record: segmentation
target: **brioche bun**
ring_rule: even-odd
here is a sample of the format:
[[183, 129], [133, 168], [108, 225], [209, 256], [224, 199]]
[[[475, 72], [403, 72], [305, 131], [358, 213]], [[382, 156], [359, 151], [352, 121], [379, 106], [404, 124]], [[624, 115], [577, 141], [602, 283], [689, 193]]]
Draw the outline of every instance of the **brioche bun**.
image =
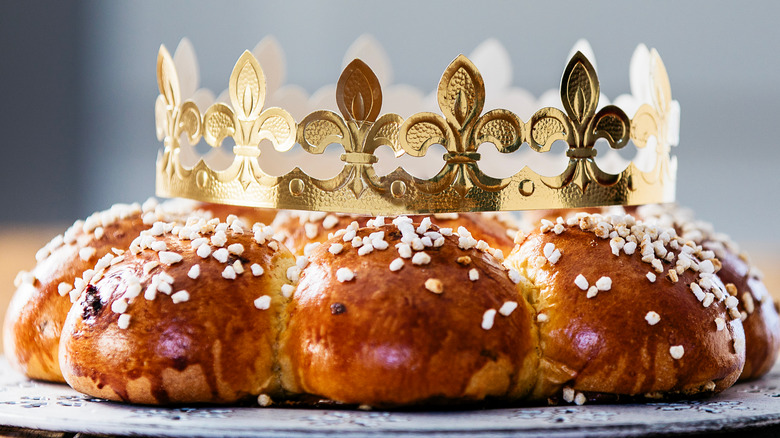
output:
[[542, 225], [518, 240], [520, 244], [507, 258], [506, 265], [516, 269], [532, 282], [530, 301], [536, 310], [541, 352], [539, 378], [533, 392], [533, 399], [560, 398], [570, 402], [575, 397], [581, 402], [598, 399], [605, 395], [646, 397], [650, 398], [718, 392], [732, 385], [740, 375], [745, 359], [745, 339], [739, 315], [727, 307], [735, 307], [714, 272], [719, 264], [713, 260], [702, 260], [702, 247], [685, 246], [674, 230], [647, 226], [629, 216], [604, 216], [582, 213], [566, 222]]
[[[517, 399], [528, 393], [533, 385], [538, 357], [532, 311], [523, 298], [518, 286], [496, 259], [487, 252], [472, 247], [478, 243], [463, 228], [460, 235], [440, 236], [438, 226], [426, 227], [434, 243], [417, 252], [395, 246], [426, 235], [416, 234], [410, 218], [399, 218], [396, 222], [407, 220], [406, 225], [379, 225], [357, 229], [356, 224], [312, 250], [288, 310], [289, 321], [282, 338], [280, 355], [285, 387], [290, 392], [314, 394], [341, 402], [381, 407], [462, 403], [483, 400], [487, 398]], [[360, 250], [374, 242], [370, 253]]]
[[287, 269], [295, 263], [294, 257], [279, 243], [270, 239], [271, 232], [265, 227], [250, 229], [213, 220], [193, 218], [183, 227], [165, 224], [142, 233], [124, 254], [103, 263], [106, 271], [97, 273], [69, 312], [60, 342], [60, 362], [65, 380], [75, 389], [86, 394], [111, 400], [145, 404], [210, 403], [228, 403], [279, 390], [279, 379], [275, 367], [276, 344], [285, 300], [281, 286], [292, 283], [287, 279]]

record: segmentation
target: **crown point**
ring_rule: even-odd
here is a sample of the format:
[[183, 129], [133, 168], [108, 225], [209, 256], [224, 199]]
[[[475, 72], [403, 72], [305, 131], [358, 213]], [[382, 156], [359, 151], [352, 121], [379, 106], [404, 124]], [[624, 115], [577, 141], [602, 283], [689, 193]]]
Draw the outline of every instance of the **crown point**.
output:
[[569, 54], [569, 58], [572, 58], [576, 53], [580, 53], [593, 67], [597, 71], [598, 69], [594, 52], [588, 40], [584, 38], [579, 38], [574, 44]]
[[438, 100], [439, 106], [448, 122], [452, 123], [456, 130], [461, 130], [467, 125], [476, 120], [482, 111], [484, 105], [485, 93], [484, 83], [481, 74], [474, 64], [465, 56], [465, 55], [460, 54], [452, 61], [443, 74], [438, 87]]
[[380, 113], [382, 102], [382, 95], [381, 86], [377, 77], [368, 65], [358, 58], [357, 57], [344, 68], [337, 84], [336, 98], [339, 109], [346, 120], [364, 121], [375, 122]]
[[265, 80], [263, 72], [259, 64], [253, 54], [249, 51], [245, 50], [237, 62], [231, 75], [229, 86], [229, 94], [233, 105], [233, 109], [237, 111], [241, 119], [250, 119], [255, 117], [259, 114], [263, 107], [265, 99]]
[[599, 97], [599, 85], [596, 73], [592, 65], [582, 52], [577, 51], [572, 57], [567, 66], [562, 77], [561, 88], [561, 97], [564, 108], [570, 117], [582, 123], [587, 117], [595, 113]]
[[157, 66], [157, 74], [158, 86], [160, 93], [165, 99], [167, 104], [171, 106], [177, 106], [180, 102], [180, 91], [178, 81], [178, 77], [173, 59], [165, 46], [161, 45], [158, 53]]

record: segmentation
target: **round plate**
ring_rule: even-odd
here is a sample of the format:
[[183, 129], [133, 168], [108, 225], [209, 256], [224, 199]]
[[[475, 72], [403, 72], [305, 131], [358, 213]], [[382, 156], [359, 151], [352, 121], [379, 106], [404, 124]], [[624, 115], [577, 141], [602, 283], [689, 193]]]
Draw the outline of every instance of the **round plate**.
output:
[[188, 407], [166, 408], [130, 405], [104, 401], [75, 392], [67, 386], [30, 381], [11, 369], [4, 358], [0, 356], [0, 424], [15, 427], [95, 434], [214, 437], [251, 436], [344, 436], [370, 434], [382, 436], [398, 435], [411, 436], [438, 434], [506, 436], [521, 433], [531, 436], [557, 437], [582, 435], [597, 436], [631, 435], [636, 436], [664, 433], [700, 433], [710, 431], [732, 431], [776, 425], [780, 426], [780, 361], [764, 379], [736, 385], [715, 397], [704, 400], [638, 404], [509, 408], [464, 411], [428, 412], [401, 412], [243, 407]]

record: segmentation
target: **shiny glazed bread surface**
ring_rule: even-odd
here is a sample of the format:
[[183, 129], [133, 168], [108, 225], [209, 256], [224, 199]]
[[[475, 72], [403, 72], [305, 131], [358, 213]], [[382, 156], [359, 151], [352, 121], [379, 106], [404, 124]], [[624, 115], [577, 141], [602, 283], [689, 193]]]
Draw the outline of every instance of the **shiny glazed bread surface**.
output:
[[[413, 258], [402, 258], [403, 266], [395, 272], [390, 270], [391, 263], [400, 257], [396, 246], [403, 236], [394, 225], [359, 229], [356, 235], [365, 242], [371, 233], [382, 232], [390, 247], [359, 256], [358, 249], [338, 235], [313, 250], [288, 309], [289, 321], [283, 336], [281, 357], [285, 388], [293, 392], [305, 392], [347, 403], [387, 406], [468, 402], [492, 397], [516, 400], [529, 392], [534, 381], [537, 360], [536, 339], [532, 311], [505, 269], [491, 255], [476, 249], [460, 249], [457, 236], [445, 237], [441, 245], [413, 252], [431, 257], [427, 263], [415, 264]], [[497, 313], [489, 326], [483, 326], [485, 311], [496, 312], [508, 302], [517, 303], [517, 308], [506, 316]], [[348, 270], [355, 278], [340, 277], [339, 270]], [[470, 280], [471, 269], [478, 274], [478, 279]], [[335, 254], [330, 251], [339, 246], [344, 247]]]
[[[68, 314], [60, 346], [60, 361], [65, 379], [75, 389], [87, 394], [112, 400], [149, 404], [189, 403], [195, 402], [228, 403], [265, 393], [275, 394], [279, 387], [279, 378], [274, 367], [277, 334], [281, 323], [280, 311], [286, 299], [282, 292], [282, 285], [290, 283], [286, 272], [295, 259], [283, 246], [270, 239], [260, 245], [249, 229], [237, 234], [228, 228], [224, 241], [215, 243], [216, 233], [206, 232], [197, 237], [206, 241], [196, 248], [192, 246], [193, 239], [182, 239], [168, 232], [143, 244], [136, 255], [131, 248], [122, 259], [109, 267], [98, 281], [92, 281]], [[163, 242], [166, 250], [155, 250], [152, 242]], [[166, 275], [172, 281], [169, 288], [160, 285]], [[209, 254], [196, 252], [204, 245], [210, 249]], [[130, 316], [123, 326], [123, 314]]]
[[21, 281], [6, 312], [3, 332], [6, 357], [13, 366], [31, 378], [49, 381], [64, 382], [58, 363], [58, 347], [63, 324], [72, 303], [67, 291], [61, 296], [59, 291], [60, 284], [73, 286], [75, 279], [81, 277], [83, 272], [93, 267], [96, 261], [114, 248], [126, 248], [137, 234], [146, 227], [141, 218], [140, 206], [119, 206], [117, 216], [92, 226], [80, 220], [63, 235], [59, 236], [38, 254], [40, 259], [31, 274], [31, 281]]
[[[725, 299], [715, 299], [706, 307], [692, 291], [690, 284], [700, 280], [698, 273], [689, 269], [676, 276], [674, 283], [667, 275], [669, 270], [674, 270], [679, 251], [667, 246], [669, 252], [676, 254], [672, 262], [660, 262], [661, 272], [642, 259], [642, 244], [630, 255], [620, 249], [615, 256], [608, 231], [600, 237], [575, 225], [544, 232], [537, 229], [530, 233], [507, 259], [506, 265], [517, 269], [533, 282], [533, 294], [528, 297], [536, 310], [540, 337], [541, 358], [539, 379], [534, 390], [534, 397], [540, 399], [560, 395], [559, 391], [566, 387], [570, 398], [574, 392], [653, 397], [668, 395], [720, 391], [735, 383], [744, 363], [744, 335], [741, 322], [726, 310]], [[596, 223], [601, 218], [588, 215]], [[724, 323], [720, 330], [716, 318]], [[655, 276], [654, 281], [648, 278], [648, 272]], [[557, 249], [559, 257], [552, 255]], [[657, 322], [651, 312], [659, 317]]]

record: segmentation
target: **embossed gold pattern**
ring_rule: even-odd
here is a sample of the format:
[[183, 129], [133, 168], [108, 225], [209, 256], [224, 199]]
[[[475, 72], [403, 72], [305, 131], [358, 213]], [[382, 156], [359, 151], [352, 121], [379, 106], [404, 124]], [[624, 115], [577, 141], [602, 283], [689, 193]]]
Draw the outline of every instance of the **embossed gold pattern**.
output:
[[[169, 52], [162, 46], [158, 58], [157, 72], [160, 94], [156, 103], [157, 136], [165, 144], [157, 164], [157, 195], [190, 198], [204, 201], [262, 207], [372, 214], [384, 214], [572, 208], [621, 204], [626, 205], [673, 201], [676, 177], [670, 159], [667, 126], [672, 99], [668, 78], [657, 51], [651, 52], [652, 105], [642, 104], [632, 121], [623, 110], [610, 104], [598, 110], [599, 84], [595, 69], [580, 51], [573, 56], [564, 71], [560, 89], [563, 110], [550, 107], [539, 109], [525, 122], [508, 109], [495, 109], [483, 113], [486, 89], [479, 70], [462, 54], [449, 65], [438, 84], [437, 99], [441, 114], [421, 112], [404, 119], [396, 114], [381, 114], [382, 90], [375, 73], [357, 58], [342, 71], [335, 94], [340, 114], [324, 110], [311, 112], [298, 123], [283, 108], [265, 108], [265, 78], [259, 63], [249, 51], [241, 55], [233, 70], [229, 84], [230, 105], [215, 103], [202, 114], [192, 101], [181, 102], [177, 73]], [[561, 175], [543, 177], [525, 166], [509, 178], [495, 178], [481, 172], [479, 145], [491, 142], [501, 154], [514, 154], [524, 145], [539, 153], [549, 152], [555, 140], [566, 142], [568, 163]], [[283, 176], [270, 176], [261, 169], [260, 141], [269, 140], [277, 151], [287, 151], [297, 142], [307, 152], [317, 157], [332, 143], [342, 145], [344, 167], [335, 177], [322, 180], [309, 176], [297, 167]], [[376, 148], [389, 145], [396, 155], [424, 156], [432, 144], [440, 144], [446, 149], [441, 170], [431, 179], [419, 179], [400, 168], [382, 177], [375, 172]], [[603, 171], [596, 163], [595, 142], [601, 137], [614, 149], [624, 148], [631, 140], [640, 149], [655, 137], [657, 155], [654, 170], [644, 173], [633, 163], [617, 175]], [[234, 160], [226, 170], [213, 170], [201, 159], [192, 169], [183, 166], [178, 155], [181, 138], [194, 145], [202, 136], [208, 144], [217, 149], [228, 136], [234, 140]]]

